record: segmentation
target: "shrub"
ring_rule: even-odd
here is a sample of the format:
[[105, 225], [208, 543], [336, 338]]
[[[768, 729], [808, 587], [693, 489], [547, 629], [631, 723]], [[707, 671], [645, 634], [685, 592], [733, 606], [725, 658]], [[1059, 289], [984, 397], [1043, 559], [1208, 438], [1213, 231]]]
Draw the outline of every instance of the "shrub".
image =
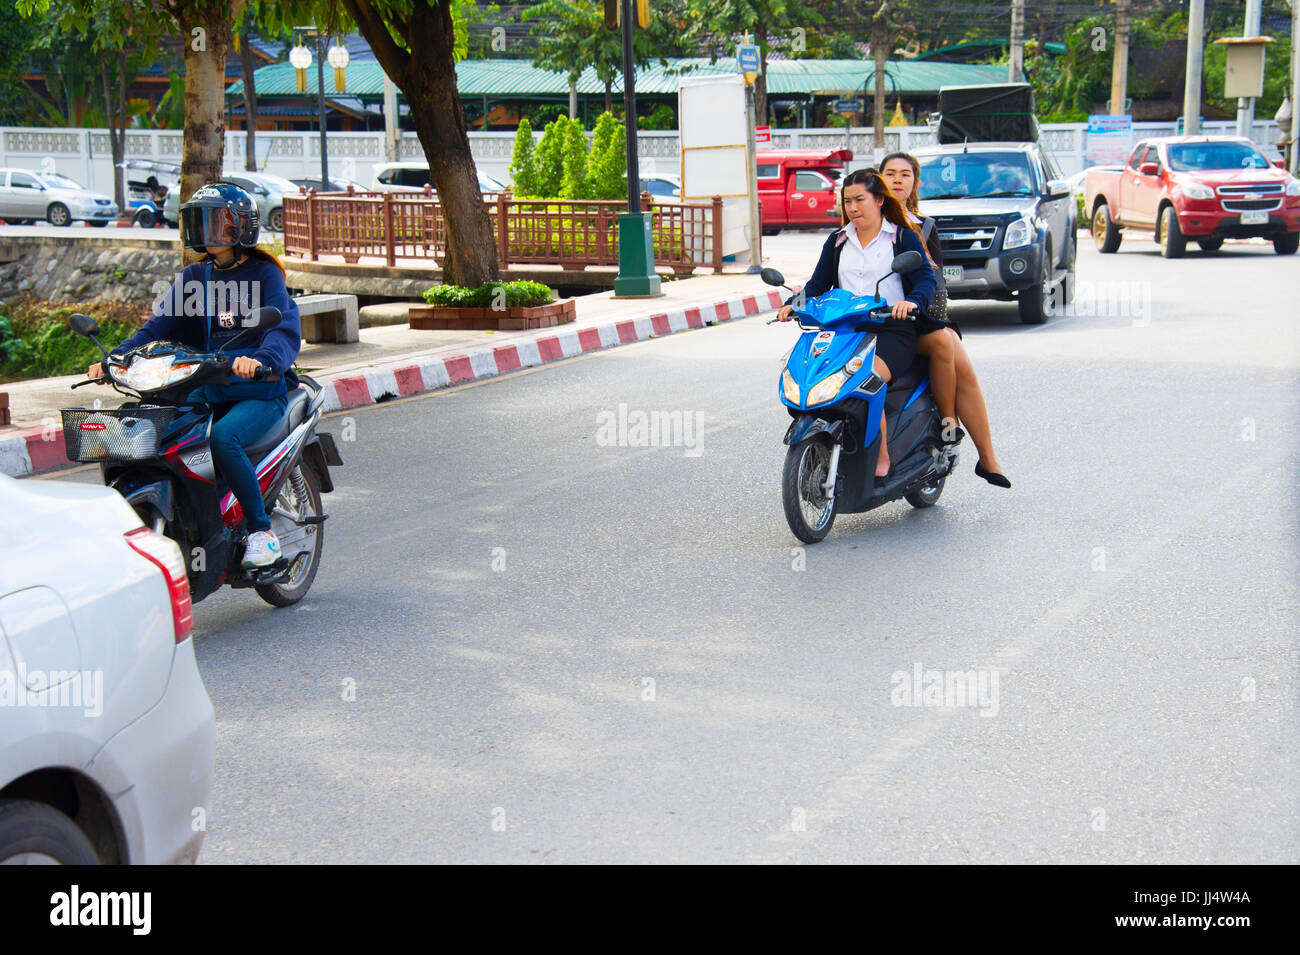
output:
[[563, 141], [570, 122], [567, 116], [560, 116], [547, 125], [543, 134], [535, 149], [533, 158], [534, 180], [534, 194], [541, 197], [558, 197], [562, 178]]
[[621, 124], [614, 124], [602, 150], [593, 154], [590, 164], [590, 196], [594, 199], [615, 199], [624, 198], [627, 192], [626, 175], [626, 128]]
[[544, 284], [523, 280], [510, 282], [491, 281], [472, 289], [454, 285], [439, 285], [427, 289], [424, 294], [424, 300], [432, 306], [493, 308], [501, 306], [510, 307], [531, 307], [548, 304], [552, 301], [551, 289]]
[[32, 299], [24, 299], [4, 307], [0, 314], [0, 381], [73, 374], [85, 371], [90, 364], [102, 358], [100, 351], [89, 339], [77, 335], [68, 327], [67, 318], [77, 310], [96, 318], [100, 325], [99, 341], [110, 351], [137, 330], [150, 313], [149, 305], [117, 303], [94, 303], [83, 305], [67, 305]]
[[562, 171], [559, 197], [565, 199], [582, 199], [588, 197], [587, 173], [588, 147], [586, 136], [581, 123], [570, 120], [565, 131], [562, 146]]
[[536, 174], [534, 166], [534, 152], [533, 127], [526, 118], [520, 120], [513, 149], [509, 171], [516, 195], [531, 196], [536, 194]]

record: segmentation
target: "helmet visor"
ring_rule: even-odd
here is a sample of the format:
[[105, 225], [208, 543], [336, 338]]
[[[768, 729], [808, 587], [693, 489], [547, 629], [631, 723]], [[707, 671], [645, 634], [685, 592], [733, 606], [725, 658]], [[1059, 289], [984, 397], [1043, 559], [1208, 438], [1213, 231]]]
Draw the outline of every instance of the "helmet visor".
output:
[[239, 227], [233, 212], [224, 206], [192, 206], [180, 210], [181, 239], [184, 248], [203, 250], [210, 246], [225, 247], [233, 247], [239, 244]]

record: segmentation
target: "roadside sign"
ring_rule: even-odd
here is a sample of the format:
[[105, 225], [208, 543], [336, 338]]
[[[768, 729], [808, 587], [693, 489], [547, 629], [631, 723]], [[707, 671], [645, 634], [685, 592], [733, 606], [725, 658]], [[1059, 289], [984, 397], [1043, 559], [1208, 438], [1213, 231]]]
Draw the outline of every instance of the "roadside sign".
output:
[[1090, 115], [1085, 150], [1086, 161], [1091, 165], [1114, 164], [1121, 164], [1126, 161], [1132, 148], [1132, 117], [1128, 115], [1117, 116], [1109, 115]]
[[841, 114], [865, 113], [865, 102], [860, 98], [843, 98], [835, 101], [832, 105], [835, 112]]
[[770, 126], [756, 126], [755, 131], [755, 143], [771, 143], [771, 137]]
[[760, 73], [760, 60], [759, 49], [757, 45], [739, 44], [737, 48], [736, 55], [740, 73]]

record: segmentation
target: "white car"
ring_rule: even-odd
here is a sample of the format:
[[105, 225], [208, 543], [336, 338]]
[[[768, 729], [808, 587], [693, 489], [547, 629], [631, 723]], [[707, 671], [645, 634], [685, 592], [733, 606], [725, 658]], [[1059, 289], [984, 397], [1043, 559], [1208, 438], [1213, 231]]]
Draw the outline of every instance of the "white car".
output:
[[[433, 185], [427, 162], [417, 162], [411, 161], [380, 164], [375, 167], [373, 185], [374, 191], [422, 190], [426, 184]], [[480, 170], [476, 170], [481, 192], [500, 192], [507, 188], [504, 184]]]
[[134, 511], [116, 491], [97, 485], [0, 477], [0, 709], [0, 863], [171, 863], [195, 861], [203, 844], [214, 774], [215, 723], [213, 709], [195, 662], [190, 597], [183, 558], [176, 543], [142, 526]]
[[57, 173], [43, 173], [14, 168], [2, 168], [0, 172], [0, 217], [12, 224], [23, 224], [43, 220], [55, 226], [68, 226], [79, 220], [101, 227], [117, 218], [118, 206], [112, 198], [86, 189], [72, 179]]

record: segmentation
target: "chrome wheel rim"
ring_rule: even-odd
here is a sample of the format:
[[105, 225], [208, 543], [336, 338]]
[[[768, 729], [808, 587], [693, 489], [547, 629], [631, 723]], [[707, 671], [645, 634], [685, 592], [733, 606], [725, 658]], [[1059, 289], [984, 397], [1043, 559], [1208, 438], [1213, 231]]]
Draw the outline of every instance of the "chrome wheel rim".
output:
[[302, 525], [296, 523], [306, 517], [317, 516], [306, 481], [300, 468], [295, 468], [280, 490], [271, 513], [272, 528], [280, 542], [282, 552], [286, 557], [305, 549], [308, 553], [296, 561], [289, 576], [278, 585], [286, 590], [294, 590], [300, 585], [316, 559], [319, 546], [319, 526], [314, 524]]
[[826, 482], [829, 466], [829, 453], [821, 442], [813, 442], [806, 446], [800, 459], [798, 474], [799, 504], [802, 518], [807, 526], [816, 533], [829, 523], [833, 503], [827, 499], [823, 487]]

